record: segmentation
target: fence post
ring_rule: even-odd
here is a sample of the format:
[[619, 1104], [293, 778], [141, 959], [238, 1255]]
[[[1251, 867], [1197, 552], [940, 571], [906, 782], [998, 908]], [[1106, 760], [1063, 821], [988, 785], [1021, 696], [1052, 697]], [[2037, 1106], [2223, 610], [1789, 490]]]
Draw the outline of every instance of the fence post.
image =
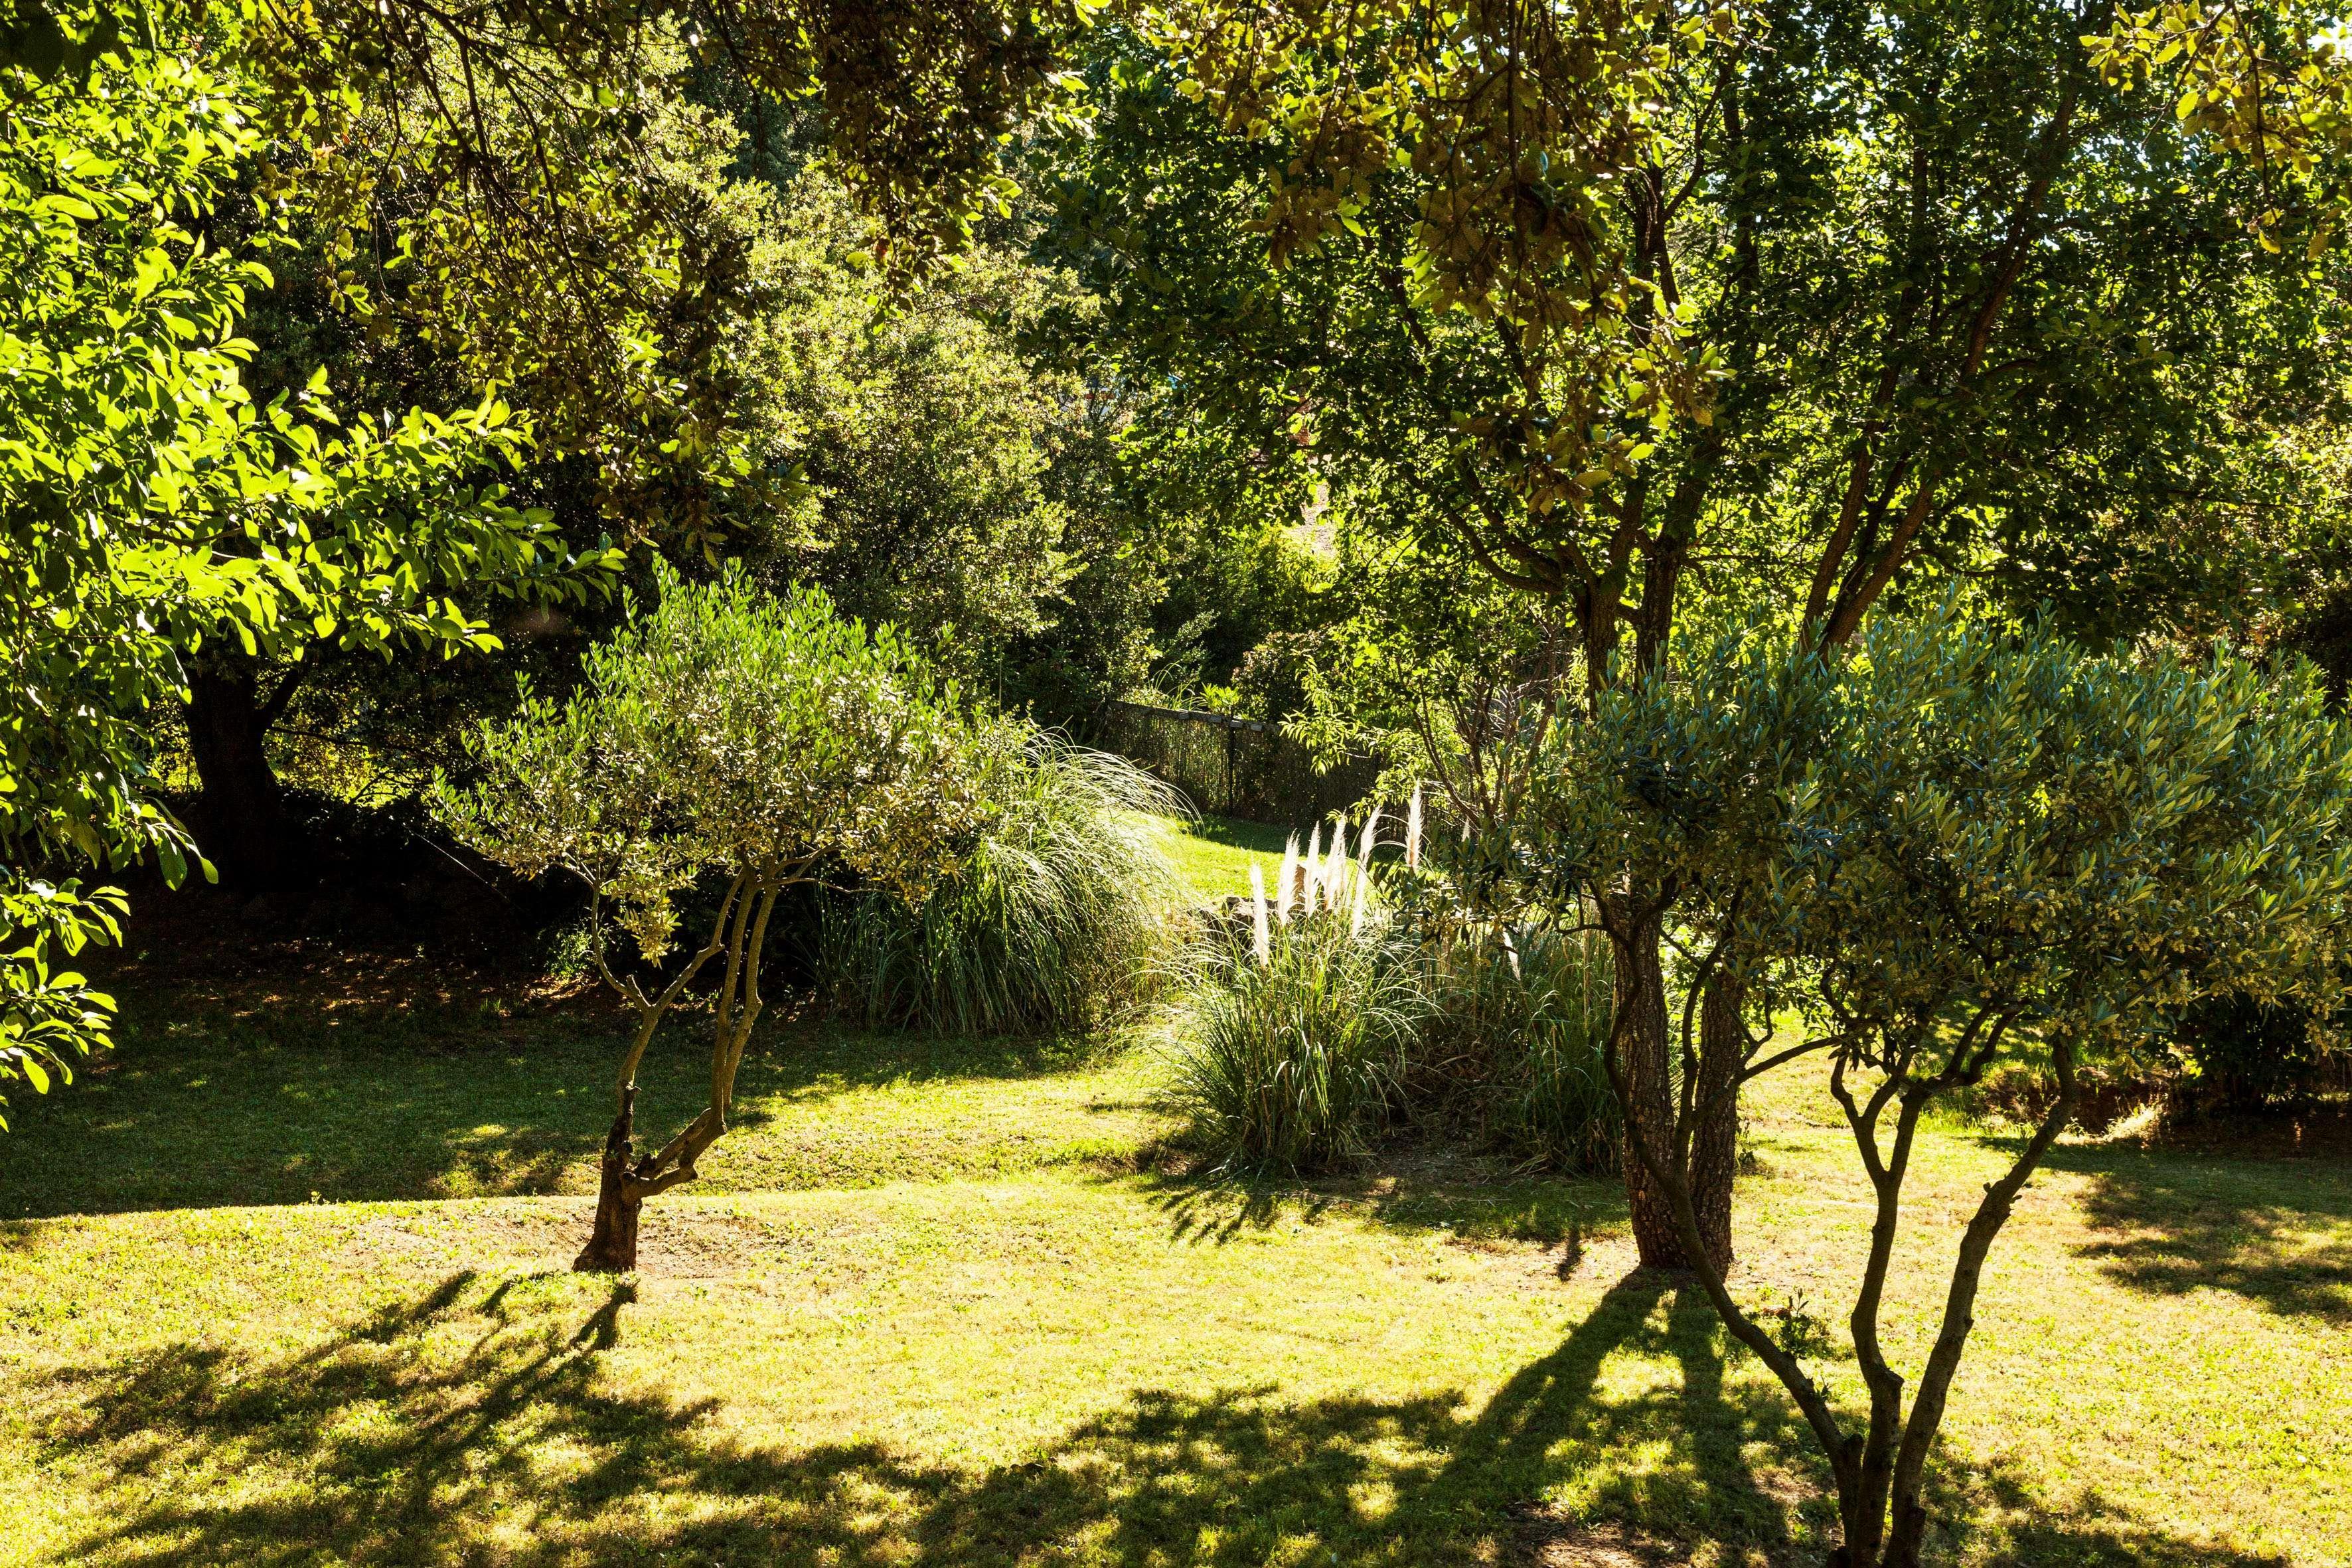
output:
[[1227, 726], [1226, 731], [1227, 792], [1226, 804], [1228, 816], [1237, 816], [1237, 737], [1240, 730], [1234, 726]]

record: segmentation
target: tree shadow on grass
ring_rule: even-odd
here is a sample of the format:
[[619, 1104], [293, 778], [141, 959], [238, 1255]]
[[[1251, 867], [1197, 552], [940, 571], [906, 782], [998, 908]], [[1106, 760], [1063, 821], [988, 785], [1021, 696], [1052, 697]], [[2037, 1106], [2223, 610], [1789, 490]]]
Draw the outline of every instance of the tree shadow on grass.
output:
[[[121, 1049], [55, 1094], [18, 1100], [12, 1134], [0, 1141], [0, 1220], [194, 1207], [527, 1194], [593, 1190], [594, 1158], [611, 1114], [611, 1082], [625, 1047], [621, 1021], [608, 1010], [575, 1006], [502, 1010], [485, 1002], [390, 1010], [289, 994], [265, 1009], [241, 1011], [165, 994], [129, 996]], [[885, 1083], [1031, 1079], [1083, 1066], [1089, 1047], [1072, 1041], [961, 1040], [860, 1033], [790, 1021], [761, 1035], [739, 1078], [738, 1127], [755, 1128], [782, 1106]], [[642, 1070], [641, 1117], [685, 1120], [701, 1106], [708, 1073], [707, 1020], [688, 1015], [666, 1028]]]
[[1448, 1232], [1468, 1244], [1523, 1243], [1563, 1249], [1570, 1271], [1587, 1239], [1622, 1226], [1627, 1215], [1622, 1184], [1613, 1179], [1521, 1174], [1493, 1160], [1435, 1157], [1412, 1150], [1407, 1158], [1381, 1162], [1349, 1176], [1312, 1181], [1241, 1180], [1157, 1172], [1147, 1174], [1146, 1187], [1170, 1220], [1172, 1234], [1179, 1240], [1223, 1245], [1249, 1230], [1267, 1228], [1287, 1218], [1312, 1224], [1332, 1215], [1350, 1215], [1398, 1232]]
[[[914, 1459], [870, 1443], [833, 1443], [792, 1453], [741, 1444], [723, 1432], [715, 1403], [684, 1404], [605, 1378], [601, 1360], [627, 1332], [628, 1288], [559, 1275], [487, 1280], [461, 1273], [301, 1352], [266, 1362], [195, 1342], [52, 1377], [34, 1393], [45, 1464], [58, 1483], [94, 1493], [94, 1521], [51, 1561], [162, 1568], [357, 1560], [377, 1564], [811, 1563], [973, 1568], [1041, 1560], [1242, 1568], [1275, 1558], [1361, 1568], [1503, 1562], [1576, 1563], [1590, 1521], [1619, 1521], [1654, 1549], [1648, 1560], [1679, 1562], [1701, 1541], [1729, 1546], [1728, 1562], [1817, 1563], [1826, 1520], [1816, 1467], [1777, 1393], [1725, 1378], [1720, 1336], [1704, 1302], [1660, 1277], [1634, 1274], [1610, 1289], [1555, 1351], [1521, 1369], [1475, 1411], [1458, 1395], [1287, 1401], [1265, 1386], [1202, 1396], [1144, 1388], [1021, 1460], [976, 1471]], [[2025, 1510], [2001, 1543], [2011, 1563], [2255, 1565], [2255, 1560], [2185, 1548], [2120, 1519], [2046, 1520]], [[1621, 1351], [1676, 1361], [1684, 1374], [1625, 1392], [1605, 1372]]]
[[[48, 1460], [99, 1489], [106, 1520], [58, 1557], [77, 1563], [278, 1564], [320, 1559], [437, 1563], [491, 1557], [517, 1564], [625, 1562], [905, 1563], [967, 1568], [1064, 1554], [1123, 1563], [1255, 1564], [1308, 1537], [1339, 1563], [1469, 1563], [1519, 1531], [1518, 1507], [1560, 1476], [1564, 1452], [1582, 1465], [1636, 1442], [1667, 1444], [1667, 1458], [1621, 1489], [1620, 1503], [1658, 1493], [1699, 1518], [1770, 1517], [1724, 1447], [1782, 1437], [1770, 1414], [1725, 1397], [1718, 1379], [1612, 1403], [1594, 1396], [1603, 1362], [1622, 1346], [1675, 1343], [1707, 1358], [1681, 1310], [1660, 1315], [1664, 1282], [1632, 1279], [1610, 1293], [1555, 1352], [1522, 1370], [1475, 1415], [1455, 1395], [1288, 1403], [1263, 1386], [1201, 1397], [1146, 1388], [1023, 1460], [973, 1474], [850, 1443], [785, 1455], [740, 1446], [715, 1429], [712, 1408], [614, 1388], [599, 1374], [600, 1356], [625, 1330], [626, 1290], [555, 1277], [491, 1282], [460, 1275], [302, 1353], [264, 1363], [195, 1343], [55, 1379], [47, 1389]], [[1696, 1410], [1723, 1430], [1697, 1444], [1674, 1435]]]
[[2092, 1178], [2082, 1205], [2085, 1218], [2102, 1236], [2082, 1250], [2113, 1278], [2147, 1294], [2172, 1295], [2207, 1289], [2231, 1292], [2284, 1316], [2352, 1324], [2352, 1164], [2332, 1160], [2232, 1160], [2118, 1145], [2074, 1144], [2053, 1150], [2049, 1163]]

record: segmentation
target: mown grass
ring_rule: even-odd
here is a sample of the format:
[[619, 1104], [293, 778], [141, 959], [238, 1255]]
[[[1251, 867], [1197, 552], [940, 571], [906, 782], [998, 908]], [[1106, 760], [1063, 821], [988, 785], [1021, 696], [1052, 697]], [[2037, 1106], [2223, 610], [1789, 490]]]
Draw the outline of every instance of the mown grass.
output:
[[[121, 1058], [62, 1095], [20, 1104], [0, 1169], [0, 1563], [1405, 1564], [1592, 1562], [1615, 1530], [1702, 1563], [1818, 1563], [1821, 1468], [1775, 1384], [1727, 1344], [1696, 1292], [1634, 1269], [1613, 1184], [1528, 1179], [1435, 1150], [1399, 1148], [1347, 1178], [1295, 1184], [1204, 1185], [1155, 1158], [1157, 1059], [1115, 1041], [1013, 1046], [868, 1037], [788, 1025], [765, 1035], [745, 1071], [746, 1116], [715, 1148], [703, 1182], [647, 1206], [644, 1271], [629, 1282], [572, 1276], [614, 1031], [594, 1009], [341, 983], [208, 996], [133, 979]], [[2352, 1562], [2352, 1181], [2340, 1163], [2242, 1161], [2084, 1142], [2066, 1146], [1998, 1247], [1938, 1468], [1939, 1563], [2330, 1565]], [[1740, 1186], [1741, 1290], [1820, 1332], [1831, 1385], [1855, 1398], [1834, 1349], [1863, 1215], [1842, 1137], [1797, 1079], [1750, 1106], [1757, 1169]], [[1928, 1135], [1889, 1314], [1895, 1347], [1916, 1364], [1958, 1215], [2002, 1154], [1998, 1137], [1946, 1126]], [[655, 1113], [688, 1109], [696, 1054], [683, 1037], [658, 1054]]]
[[[590, 1193], [625, 1031], [593, 994], [557, 1004], [377, 998], [325, 1008], [274, 988], [233, 1003], [179, 992], [167, 1005], [134, 1008], [120, 1056], [51, 1099], [18, 1105], [30, 1136], [0, 1138], [0, 1219], [152, 1209]], [[1148, 1060], [1086, 1039], [974, 1040], [853, 1031], [785, 1020], [742, 1066], [732, 1133], [704, 1163], [700, 1192], [865, 1186], [1023, 1171], [1125, 1154], [1157, 1129]], [[642, 1069], [638, 1116], [649, 1131], [698, 1110], [708, 1083], [707, 1024], [689, 1014], [670, 1025]]]
[[1217, 816], [1202, 816], [1193, 820], [1173, 841], [1177, 862], [1197, 893], [1204, 901], [1249, 895], [1249, 868], [1253, 862], [1259, 864], [1270, 889], [1274, 881], [1287, 833], [1281, 827]]

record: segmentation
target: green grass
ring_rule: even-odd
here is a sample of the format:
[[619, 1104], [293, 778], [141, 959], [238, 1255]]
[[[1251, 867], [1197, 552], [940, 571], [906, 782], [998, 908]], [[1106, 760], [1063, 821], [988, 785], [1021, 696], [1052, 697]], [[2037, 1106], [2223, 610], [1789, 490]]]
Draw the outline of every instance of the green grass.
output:
[[[765, 1033], [744, 1073], [745, 1114], [706, 1161], [706, 1180], [648, 1205], [643, 1272], [626, 1283], [571, 1276], [614, 1043], [611, 1018], [576, 1005], [488, 1003], [410, 967], [383, 987], [334, 977], [216, 995], [133, 977], [121, 1058], [58, 1096], [18, 1101], [0, 1173], [0, 1564], [1348, 1564], [1585, 1563], [1594, 1524], [1679, 1542], [1698, 1563], [1819, 1563], [1822, 1469], [1776, 1384], [1727, 1344], [1696, 1293], [1635, 1271], [1613, 1184], [1534, 1179], [1408, 1147], [1344, 1181], [1239, 1187], [1198, 1184], [1152, 1158], [1158, 1058], [1116, 1042], [1009, 1045], [865, 1037], [787, 1024]], [[1938, 1468], [1938, 1563], [2320, 1567], [2352, 1563], [2352, 1179], [2340, 1163], [2242, 1161], [2083, 1142], [2064, 1146], [1997, 1248]], [[1740, 1185], [1741, 1291], [1835, 1325], [1862, 1238], [1859, 1184], [1809, 1080], [1792, 1078], [1750, 1106], [1758, 1170]], [[1928, 1132], [1888, 1314], [1895, 1349], [1916, 1365], [1958, 1215], [2001, 1156], [1996, 1139], [1948, 1126]], [[648, 1113], [690, 1110], [695, 1053], [684, 1037], [657, 1047]], [[1824, 1368], [1841, 1399], [1858, 1394], [1833, 1355]]]
[[[1249, 867], [1254, 861], [1261, 865], [1269, 889], [1273, 886], [1287, 832], [1280, 827], [1216, 816], [1202, 816], [1188, 826], [1188, 831], [1176, 836], [1174, 846], [1180, 868], [1202, 900], [1249, 895]], [[1302, 842], [1307, 825], [1300, 825]]]

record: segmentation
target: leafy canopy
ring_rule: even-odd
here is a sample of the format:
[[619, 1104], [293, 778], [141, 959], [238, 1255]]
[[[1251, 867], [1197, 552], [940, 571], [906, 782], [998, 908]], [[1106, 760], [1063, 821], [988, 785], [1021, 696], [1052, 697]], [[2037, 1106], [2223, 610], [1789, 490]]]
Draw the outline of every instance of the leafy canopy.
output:
[[211, 638], [284, 656], [322, 637], [373, 650], [412, 640], [451, 649], [496, 640], [447, 591], [460, 580], [513, 595], [578, 593], [583, 565], [554, 546], [544, 515], [514, 508], [488, 473], [514, 452], [524, 433], [496, 400], [446, 418], [424, 413], [341, 427], [316, 382], [303, 395], [257, 405], [238, 379], [250, 347], [236, 331], [259, 265], [206, 244], [204, 228], [254, 142], [249, 116], [231, 89], [185, 54], [124, 46], [72, 77], [0, 71], [12, 108], [0, 147], [0, 598], [8, 679], [0, 694], [0, 889], [12, 936], [0, 1026], [0, 1082], [22, 1077], [37, 1089], [103, 1034], [112, 1003], [52, 958], [116, 936], [121, 895], [36, 876], [30, 868], [68, 859], [107, 868], [152, 855], [174, 881], [189, 866], [185, 837], [148, 795], [149, 713], [182, 684], [181, 660]]
[[800, 589], [772, 597], [732, 565], [716, 584], [688, 583], [664, 563], [656, 567], [657, 596], [585, 658], [581, 686], [562, 701], [529, 695], [515, 718], [485, 723], [472, 740], [478, 781], [436, 786], [442, 817], [468, 846], [528, 877], [557, 867], [581, 876], [653, 962], [667, 951], [676, 924], [675, 897], [711, 871], [764, 891], [797, 883], [860, 881], [918, 899], [951, 864], [982, 807], [978, 784], [989, 732], [963, 712], [960, 695], [888, 625], [871, 629], [839, 616], [822, 590]]

